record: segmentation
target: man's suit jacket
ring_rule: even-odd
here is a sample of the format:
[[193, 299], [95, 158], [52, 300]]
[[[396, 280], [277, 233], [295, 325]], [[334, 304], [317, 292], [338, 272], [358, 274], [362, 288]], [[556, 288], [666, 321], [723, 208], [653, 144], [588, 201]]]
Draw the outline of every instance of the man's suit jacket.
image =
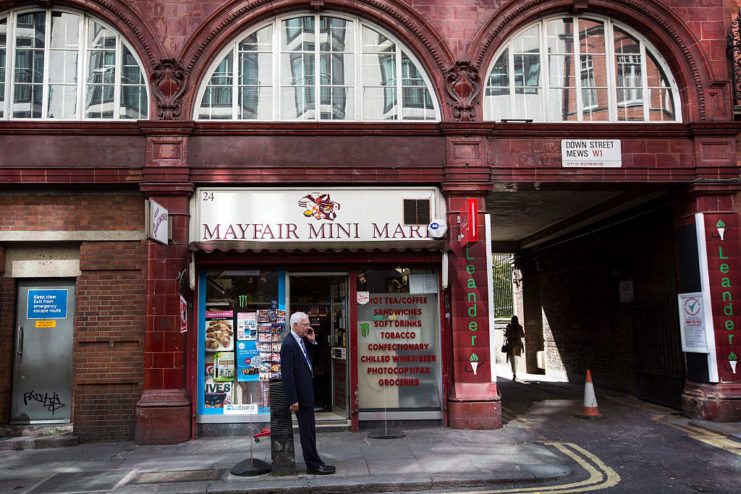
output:
[[305, 357], [299, 345], [289, 330], [283, 341], [280, 352], [281, 360], [281, 371], [287, 406], [298, 402], [300, 408], [308, 408], [313, 410], [314, 406], [313, 376]]

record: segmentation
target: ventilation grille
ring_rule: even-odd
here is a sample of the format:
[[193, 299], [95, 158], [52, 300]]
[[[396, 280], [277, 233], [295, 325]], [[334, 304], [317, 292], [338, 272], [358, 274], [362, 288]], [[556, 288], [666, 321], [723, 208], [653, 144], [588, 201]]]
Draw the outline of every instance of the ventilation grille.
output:
[[409, 225], [428, 225], [430, 222], [430, 199], [404, 199], [403, 203], [404, 215], [404, 224]]

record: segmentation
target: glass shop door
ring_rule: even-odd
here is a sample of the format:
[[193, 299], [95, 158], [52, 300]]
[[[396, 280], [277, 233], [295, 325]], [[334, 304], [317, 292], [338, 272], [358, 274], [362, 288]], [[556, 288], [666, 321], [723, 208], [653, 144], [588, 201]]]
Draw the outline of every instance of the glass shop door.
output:
[[348, 417], [348, 409], [349, 369], [347, 363], [348, 333], [347, 293], [348, 287], [348, 275], [343, 273], [290, 273], [287, 288], [289, 301], [288, 306], [288, 315], [301, 310], [308, 315], [316, 336], [317, 347], [314, 356], [314, 385], [317, 420]]

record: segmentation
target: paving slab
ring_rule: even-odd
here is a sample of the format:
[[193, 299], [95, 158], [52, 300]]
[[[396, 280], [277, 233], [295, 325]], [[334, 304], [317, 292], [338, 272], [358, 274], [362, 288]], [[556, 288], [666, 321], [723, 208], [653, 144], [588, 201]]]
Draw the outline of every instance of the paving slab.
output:
[[322, 433], [318, 448], [326, 463], [337, 466], [337, 474], [328, 476], [307, 475], [299, 444], [295, 437], [296, 475], [244, 477], [229, 474], [231, 467], [249, 458], [250, 450], [253, 458], [271, 462], [270, 441], [254, 443], [251, 437], [204, 438], [175, 445], [157, 446], [139, 446], [130, 442], [81, 444], [76, 446], [36, 450], [0, 451], [0, 491], [33, 494], [105, 491], [120, 493], [232, 493], [236, 492], [263, 493], [359, 493], [409, 491], [427, 492], [437, 489], [452, 489], [458, 487], [484, 487], [499, 483], [526, 482], [557, 479], [571, 474], [570, 459], [556, 454], [540, 443], [522, 441], [517, 427], [492, 431], [460, 431], [442, 428], [411, 429], [404, 438], [390, 440], [370, 439], [363, 433], [344, 431]]

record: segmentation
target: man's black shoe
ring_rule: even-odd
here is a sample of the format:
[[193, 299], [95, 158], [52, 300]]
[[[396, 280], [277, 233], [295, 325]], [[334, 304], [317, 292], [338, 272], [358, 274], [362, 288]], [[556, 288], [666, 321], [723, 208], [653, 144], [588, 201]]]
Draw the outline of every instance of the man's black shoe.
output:
[[334, 474], [337, 469], [333, 466], [323, 464], [315, 468], [311, 468], [307, 469], [307, 474], [320, 475], [325, 475]]

